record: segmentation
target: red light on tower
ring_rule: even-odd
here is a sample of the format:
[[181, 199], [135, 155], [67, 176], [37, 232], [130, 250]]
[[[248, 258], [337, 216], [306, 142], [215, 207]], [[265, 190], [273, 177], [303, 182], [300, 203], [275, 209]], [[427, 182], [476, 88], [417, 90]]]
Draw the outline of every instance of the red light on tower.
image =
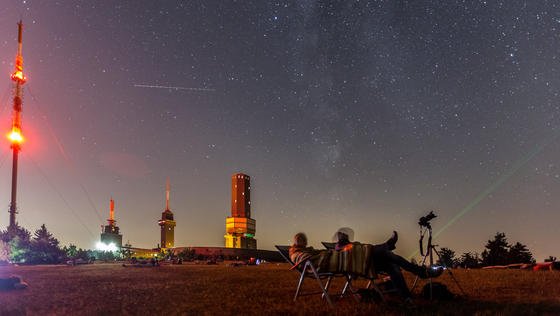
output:
[[25, 83], [27, 79], [24, 75], [22, 71], [15, 71], [11, 76], [12, 80], [14, 81], [18, 81], [22, 83]]
[[11, 79], [16, 82], [18, 82], [22, 84], [26, 82], [27, 79], [23, 73], [23, 58], [19, 53], [16, 57], [15, 72], [11, 75]]
[[22, 143], [24, 142], [24, 138], [22, 134], [20, 129], [18, 127], [14, 126], [11, 132], [7, 134], [7, 138], [9, 139], [12, 144], [12, 146], [18, 146]]

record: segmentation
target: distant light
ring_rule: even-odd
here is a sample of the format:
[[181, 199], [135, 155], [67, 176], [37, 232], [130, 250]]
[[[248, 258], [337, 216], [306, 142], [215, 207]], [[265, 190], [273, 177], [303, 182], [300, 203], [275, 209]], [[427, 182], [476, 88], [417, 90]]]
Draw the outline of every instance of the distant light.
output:
[[22, 134], [20, 129], [16, 127], [12, 127], [12, 131], [7, 135], [7, 138], [14, 144], [20, 144], [24, 142], [24, 138]]
[[11, 79], [14, 81], [18, 81], [22, 83], [25, 83], [27, 79], [24, 75], [22, 71], [18, 70], [11, 75]]
[[97, 250], [103, 251], [107, 251], [114, 252], [118, 250], [118, 249], [114, 243], [106, 244], [102, 242], [97, 242], [96, 247]]

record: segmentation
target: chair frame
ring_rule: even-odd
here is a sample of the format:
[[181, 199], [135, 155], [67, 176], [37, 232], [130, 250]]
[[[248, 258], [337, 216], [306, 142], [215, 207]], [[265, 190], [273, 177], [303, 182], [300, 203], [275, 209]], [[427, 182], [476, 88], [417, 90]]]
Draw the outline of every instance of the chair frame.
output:
[[[379, 279], [377, 272], [373, 278], [367, 278], [368, 282], [365, 289], [371, 289], [375, 291], [379, 296], [383, 302], [387, 301], [386, 300], [384, 294], [395, 292], [392, 290], [382, 291], [379, 287], [375, 282], [376, 279]], [[345, 275], [347, 280], [339, 297], [344, 297], [349, 291], [357, 301], [356, 293], [357, 292], [352, 285], [353, 280], [358, 278], [348, 273]], [[321, 242], [324, 247], [329, 250], [334, 250], [336, 243], [334, 242]]]
[[[322, 294], [322, 298], [326, 300], [330, 307], [334, 307], [333, 303], [328, 292], [333, 278], [339, 276], [349, 277], [346, 274], [342, 275], [329, 272], [319, 272], [310, 260], [306, 260], [297, 264], [290, 259], [288, 252], [290, 246], [284, 246], [276, 245], [276, 247], [283, 258], [299, 272], [300, 276], [293, 300], [295, 302], [299, 296], [318, 294]], [[312, 278], [316, 280], [321, 292], [303, 293], [302, 294], [301, 289], [306, 278]], [[326, 283], [322, 282], [326, 279]]]

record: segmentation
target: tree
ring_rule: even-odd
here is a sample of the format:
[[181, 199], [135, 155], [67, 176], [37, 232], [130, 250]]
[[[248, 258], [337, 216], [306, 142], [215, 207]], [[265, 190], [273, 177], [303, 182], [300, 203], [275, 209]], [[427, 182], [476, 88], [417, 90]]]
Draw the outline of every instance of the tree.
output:
[[455, 257], [455, 251], [445, 247], [442, 247], [439, 252], [439, 259], [437, 262], [438, 265], [443, 265], [447, 267], [453, 267], [456, 263], [457, 261]]
[[161, 254], [162, 259], [168, 260], [172, 260], [175, 259], [176, 256], [173, 249], [166, 249], [164, 252], [162, 249]]
[[553, 256], [550, 256], [543, 261], [545, 262], [556, 262], [557, 260], [557, 258]]
[[34, 236], [31, 242], [31, 252], [29, 258], [29, 263], [42, 264], [50, 264], [59, 263], [64, 255], [63, 251], [59, 247], [59, 241], [49, 232], [44, 223], [39, 229], [35, 231]]
[[477, 252], [471, 253], [472, 252], [467, 252], [462, 254], [461, 258], [459, 260], [459, 265], [463, 267], [464, 268], [478, 268], [480, 265], [481, 260]]
[[91, 250], [85, 250], [81, 248], [77, 248], [77, 246], [70, 244], [67, 248], [67, 246], [62, 247], [62, 251], [66, 256], [67, 258], [75, 260], [77, 259], [81, 259], [87, 262], [90, 261], [92, 255], [90, 254]]
[[1, 240], [0, 241], [0, 265], [4, 263], [6, 263], [10, 261], [10, 247], [8, 243]]
[[79, 248], [76, 255], [76, 259], [81, 259], [88, 262], [89, 262], [96, 259], [95, 258], [92, 250], [85, 250], [81, 248]]
[[24, 240], [18, 236], [16, 236], [9, 242], [10, 256], [10, 261], [14, 263], [22, 263], [29, 262], [29, 256], [31, 252], [29, 242]]
[[71, 243], [68, 247], [66, 246], [63, 247], [62, 250], [66, 255], [67, 257], [71, 259], [75, 259], [78, 252], [78, 250], [76, 246], [72, 244]]
[[126, 259], [130, 259], [132, 256], [131, 244], [128, 241], [120, 250], [120, 254], [122, 258]]
[[191, 261], [195, 259], [196, 255], [195, 250], [191, 248], [187, 247], [188, 248], [184, 248], [181, 252], [177, 254], [177, 257], [184, 261]]
[[8, 244], [9, 256], [9, 261], [17, 263], [27, 262], [30, 251], [30, 232], [24, 228], [17, 225], [13, 227], [10, 227], [5, 231], [0, 232], [0, 239], [4, 242]]
[[110, 261], [114, 261], [120, 258], [120, 254], [119, 254], [116, 252], [108, 251], [96, 250], [93, 252], [93, 256], [96, 260], [100, 260], [106, 262]]
[[522, 244], [519, 241], [509, 248], [509, 262], [512, 263], [534, 263], [535, 259], [533, 258], [532, 254], [528, 249], [526, 245]]
[[493, 240], [489, 240], [485, 246], [486, 249], [482, 252], [482, 261], [483, 265], [487, 266], [498, 265], [504, 265], [509, 264], [509, 249], [510, 245], [508, 244], [504, 233], [497, 232]]
[[19, 237], [22, 241], [27, 242], [29, 242], [31, 238], [31, 235], [29, 231], [22, 227], [16, 224], [16, 226], [12, 228], [8, 227], [9, 228], [5, 231], [1, 231], [0, 234], [0, 239], [5, 242], [9, 242], [13, 240], [15, 237]]

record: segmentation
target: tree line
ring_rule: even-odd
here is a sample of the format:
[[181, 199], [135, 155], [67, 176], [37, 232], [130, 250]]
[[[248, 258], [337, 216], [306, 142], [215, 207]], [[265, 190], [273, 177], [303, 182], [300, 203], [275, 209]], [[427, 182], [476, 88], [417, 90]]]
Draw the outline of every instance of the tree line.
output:
[[[104, 252], [82, 249], [72, 245], [61, 247], [59, 241], [47, 229], [44, 224], [32, 234], [24, 228], [17, 225], [4, 231], [0, 231], [0, 262], [24, 263], [29, 264], [55, 264], [71, 260], [81, 259], [87, 261], [94, 259], [111, 260], [130, 257], [130, 251], [125, 248], [120, 253]], [[526, 245], [519, 242], [512, 244], [508, 243], [505, 233], [497, 232], [493, 239], [488, 240], [482, 253], [472, 252], [466, 252], [459, 256], [452, 249], [444, 247], [439, 250], [438, 264], [443, 264], [449, 267], [478, 268], [485, 266], [504, 265], [522, 263], [535, 263], [533, 256]], [[187, 248], [176, 257], [186, 260], [196, 258], [194, 250]], [[175, 254], [171, 253], [162, 253], [162, 258], [173, 258]], [[556, 257], [551, 256], [544, 261], [556, 261]]]
[[[514, 264], [532, 264], [536, 262], [532, 254], [529, 250], [527, 246], [519, 242], [512, 244], [508, 243], [505, 233], [497, 232], [493, 239], [487, 241], [484, 249], [481, 254], [474, 252], [466, 252], [457, 258], [455, 251], [445, 247], [441, 248], [439, 252], [440, 256], [437, 264], [443, 264], [449, 267], [477, 268], [485, 266], [505, 265]], [[557, 259], [551, 256], [547, 260], [555, 261]]]
[[[116, 252], [91, 250], [79, 248], [72, 244], [62, 247], [60, 246], [60, 242], [49, 232], [44, 224], [32, 234], [24, 228], [18, 225], [0, 232], [0, 263], [37, 264], [55, 264], [64, 263], [70, 260], [75, 261], [80, 259], [86, 262], [90, 262], [95, 260], [110, 261], [122, 259], [132, 259], [131, 245], [127, 243], [122, 249]], [[160, 253], [159, 257], [172, 260], [189, 261], [196, 259], [206, 259], [200, 255], [195, 253], [194, 249], [186, 248], [176, 255], [171, 249]]]
[[81, 259], [87, 261], [93, 260], [91, 258], [103, 259], [111, 254], [78, 248], [74, 245], [61, 247], [59, 241], [49, 232], [44, 224], [32, 234], [24, 228], [18, 225], [0, 232], [0, 262], [8, 262], [24, 264], [53, 264], [62, 263], [72, 259]]

